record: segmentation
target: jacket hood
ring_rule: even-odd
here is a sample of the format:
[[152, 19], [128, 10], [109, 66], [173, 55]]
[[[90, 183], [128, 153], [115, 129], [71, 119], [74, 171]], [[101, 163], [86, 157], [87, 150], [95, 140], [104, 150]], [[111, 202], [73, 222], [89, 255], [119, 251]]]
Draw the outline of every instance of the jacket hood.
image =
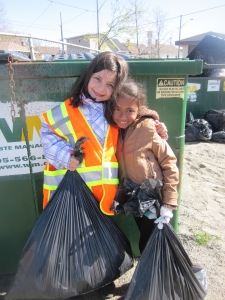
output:
[[142, 117], [149, 117], [155, 120], [159, 120], [159, 116], [157, 112], [153, 110], [149, 109], [145, 106], [141, 106], [139, 110], [138, 115], [136, 119], [138, 120]]

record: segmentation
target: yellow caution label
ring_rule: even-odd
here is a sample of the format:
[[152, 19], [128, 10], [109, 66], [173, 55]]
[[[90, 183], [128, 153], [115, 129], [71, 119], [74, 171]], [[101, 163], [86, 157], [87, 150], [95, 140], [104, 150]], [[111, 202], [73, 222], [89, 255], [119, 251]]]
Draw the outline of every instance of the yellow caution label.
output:
[[180, 98], [184, 99], [184, 87], [185, 83], [184, 78], [158, 78], [157, 80], [156, 99], [163, 98]]

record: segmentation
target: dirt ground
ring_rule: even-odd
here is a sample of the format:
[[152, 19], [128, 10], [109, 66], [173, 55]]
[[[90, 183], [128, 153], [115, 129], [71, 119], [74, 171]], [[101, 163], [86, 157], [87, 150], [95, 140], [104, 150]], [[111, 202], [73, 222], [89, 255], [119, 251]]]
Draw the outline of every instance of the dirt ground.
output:
[[[207, 272], [208, 282], [208, 292], [205, 300], [225, 300], [225, 145], [211, 142], [196, 142], [194, 143], [185, 143], [183, 178], [181, 200], [179, 218], [179, 235], [187, 252], [193, 263], [201, 264]], [[205, 233], [210, 240], [208, 245], [200, 245], [195, 240], [195, 236], [199, 233]]]
[[[208, 291], [205, 300], [225, 300], [225, 145], [211, 142], [193, 142], [185, 144], [181, 200], [179, 212], [179, 236], [185, 249], [193, 263], [200, 265], [206, 270], [207, 275]], [[135, 268], [135, 267], [128, 272], [116, 281], [117, 290], [115, 296], [110, 300], [117, 300], [126, 290]], [[99, 294], [95, 292], [88, 295], [72, 298], [75, 300], [99, 300]], [[204, 245], [200, 244], [204, 237], [208, 238], [208, 244]], [[196, 240], [197, 236], [202, 237], [202, 240]]]
[[[200, 265], [207, 271], [208, 287], [208, 291], [205, 300], [225, 300], [225, 201], [224, 197], [225, 193], [225, 145], [211, 142], [193, 142], [185, 144], [184, 163], [183, 167], [181, 200], [179, 212], [179, 236], [186, 251], [194, 264]], [[110, 300], [115, 300], [124, 295], [133, 274], [137, 262], [135, 262], [134, 267], [128, 272], [116, 281], [116, 295]], [[100, 297], [97, 291], [86, 295], [70, 298], [70, 300], [99, 300]], [[205, 244], [201, 245], [201, 241], [203, 244], [205, 240]]]

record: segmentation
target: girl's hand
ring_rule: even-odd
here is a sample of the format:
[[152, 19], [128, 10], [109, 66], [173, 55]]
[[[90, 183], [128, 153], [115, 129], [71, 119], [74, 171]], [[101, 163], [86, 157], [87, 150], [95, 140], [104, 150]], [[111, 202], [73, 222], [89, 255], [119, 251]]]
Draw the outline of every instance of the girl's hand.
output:
[[170, 220], [173, 216], [173, 214], [172, 209], [162, 206], [160, 209], [160, 217], [154, 221], [154, 223], [158, 223], [157, 227], [160, 229], [164, 228], [163, 227], [163, 224], [167, 224], [171, 221]]
[[68, 170], [73, 171], [74, 171], [79, 164], [79, 162], [75, 157], [74, 155], [71, 155], [70, 161], [68, 166]]
[[165, 124], [160, 122], [157, 120], [155, 120], [156, 131], [161, 138], [167, 140], [168, 138], [168, 132], [167, 128]]

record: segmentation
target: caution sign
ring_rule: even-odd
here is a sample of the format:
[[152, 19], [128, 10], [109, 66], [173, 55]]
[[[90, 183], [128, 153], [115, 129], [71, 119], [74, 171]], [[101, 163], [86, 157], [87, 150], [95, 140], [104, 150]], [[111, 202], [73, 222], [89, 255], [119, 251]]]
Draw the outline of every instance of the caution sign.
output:
[[161, 78], [157, 79], [157, 80], [156, 99], [163, 98], [184, 98], [184, 78]]

